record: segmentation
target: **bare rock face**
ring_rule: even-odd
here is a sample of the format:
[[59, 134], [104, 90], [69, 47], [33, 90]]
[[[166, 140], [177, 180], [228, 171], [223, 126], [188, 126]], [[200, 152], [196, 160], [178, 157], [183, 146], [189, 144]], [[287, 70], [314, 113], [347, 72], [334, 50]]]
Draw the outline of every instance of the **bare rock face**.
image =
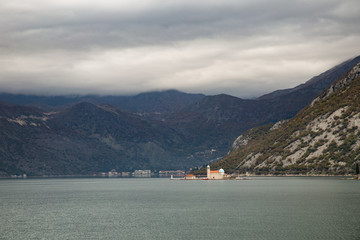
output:
[[232, 151], [234, 151], [240, 148], [241, 147], [243, 147], [247, 145], [249, 141], [249, 138], [245, 136], [241, 135], [234, 141], [234, 142], [232, 146]]
[[333, 93], [347, 85], [352, 81], [360, 76], [360, 63], [357, 63], [345, 76], [336, 81], [322, 94], [316, 98], [312, 101], [311, 106], [315, 104], [318, 101], [324, 98], [329, 96], [332, 92]]
[[340, 80], [332, 84], [328, 90], [326, 96], [329, 96], [330, 94], [335, 92], [343, 87], [347, 85], [352, 81], [360, 76], [360, 63], [357, 63], [344, 78], [340, 78]]

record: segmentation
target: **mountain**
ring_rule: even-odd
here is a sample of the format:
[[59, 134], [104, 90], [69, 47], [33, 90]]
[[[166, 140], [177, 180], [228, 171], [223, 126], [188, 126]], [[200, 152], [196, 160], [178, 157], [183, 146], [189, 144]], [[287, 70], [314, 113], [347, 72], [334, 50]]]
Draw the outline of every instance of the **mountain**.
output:
[[355, 162], [360, 160], [360, 63], [357, 63], [350, 71], [335, 82], [325, 91], [316, 98], [293, 118], [287, 121], [283, 121], [273, 125], [268, 125], [252, 129], [243, 134], [234, 142], [232, 150], [227, 156], [213, 165], [214, 169], [221, 166], [229, 172], [239, 171], [244, 172], [248, 171], [265, 174], [353, 174], [355, 167]]
[[37, 109], [23, 106], [1, 103], [0, 108], [0, 176], [7, 176], [8, 174], [51, 175], [91, 174], [103, 171], [109, 171], [114, 168], [120, 171], [131, 171], [137, 169], [181, 169], [200, 164], [202, 159], [187, 158], [187, 153], [184, 153], [181, 147], [185, 142], [178, 133], [159, 123], [155, 125], [151, 122], [145, 121], [135, 114], [121, 111], [110, 105], [99, 105], [83, 102], [56, 113], [44, 113]]
[[[1, 94], [0, 99], [11, 103], [0, 102], [0, 175], [18, 174], [25, 173], [29, 175], [59, 175], [88, 174], [115, 169], [119, 171], [131, 171], [135, 169], [150, 169], [155, 170], [178, 169], [200, 166], [206, 163], [220, 159], [227, 154], [233, 142], [239, 135], [256, 126], [269, 125], [250, 131], [252, 138], [267, 131], [267, 127], [280, 120], [292, 118], [302, 108], [314, 99], [314, 92], [324, 90], [330, 80], [341, 72], [345, 72], [355, 65], [356, 58], [340, 65], [298, 87], [254, 100], [242, 99], [224, 94], [210, 96], [183, 93], [174, 90], [145, 93], [134, 96], [69, 96], [47, 97]], [[250, 140], [240, 138], [239, 142], [245, 142]]]
[[169, 90], [165, 91], [161, 91], [141, 93], [133, 96], [98, 96], [94, 95], [76, 96], [42, 96], [17, 94], [1, 93], [0, 96], [0, 101], [26, 106], [31, 106], [39, 108], [45, 111], [57, 111], [81, 102], [88, 102], [94, 104], [110, 104], [123, 110], [155, 118], [161, 118], [197, 101], [205, 96], [201, 94], [193, 94], [185, 93], [175, 90]]
[[360, 56], [336, 66], [329, 70], [311, 79], [303, 84], [291, 89], [276, 91], [254, 100], [247, 100], [223, 94], [212, 96], [206, 96], [193, 104], [183, 108], [169, 116], [164, 122], [184, 135], [189, 137], [188, 142], [200, 149], [215, 149], [220, 156], [226, 154], [234, 141], [241, 133], [254, 127], [275, 122], [295, 116], [301, 109], [307, 105], [319, 94], [343, 74], [350, 70], [356, 64], [360, 61]]
[[12, 174], [21, 174], [25, 173], [31, 175], [56, 174], [65, 174], [69, 175], [74, 174], [90, 173], [97, 168], [101, 168], [104, 163], [101, 160], [105, 161], [111, 154], [107, 156], [102, 156], [97, 149], [103, 147], [96, 144], [96, 142], [86, 141], [80, 136], [74, 133], [65, 131], [56, 131], [50, 127], [48, 121], [50, 117], [37, 110], [28, 107], [8, 105], [9, 104], [1, 104], [0, 131], [0, 175], [5, 176]]
[[[199, 146], [199, 150], [214, 149], [221, 152], [220, 156], [226, 153], [234, 139], [240, 133], [251, 127], [253, 127], [263, 123], [261, 116], [266, 109], [256, 101], [246, 100], [224, 94], [205, 97], [196, 103], [185, 108], [171, 115], [164, 123], [170, 126], [179, 132], [188, 137], [187, 141], [194, 146]], [[251, 111], [256, 107], [257, 111]]]
[[110, 150], [115, 152], [118, 156], [114, 159], [123, 159], [128, 162], [120, 167], [119, 163], [112, 168], [123, 169], [121, 170], [131, 169], [136, 166], [143, 168], [157, 169], [168, 168], [183, 168], [191, 165], [186, 160], [182, 151], [178, 151], [178, 145], [183, 143], [181, 137], [173, 130], [161, 125], [161, 123], [154, 124], [150, 122], [143, 120], [137, 115], [119, 110], [111, 105], [96, 105], [84, 102], [60, 112], [54, 115], [50, 121], [55, 129], [66, 129], [81, 135], [85, 138], [96, 140], [107, 146]]
[[191, 94], [182, 92], [175, 90], [168, 90], [166, 91], [141, 93], [137, 95], [130, 97], [123, 98], [111, 97], [102, 97], [101, 100], [98, 100], [98, 103], [107, 103], [115, 106], [123, 110], [147, 116], [152, 116], [159, 119], [179, 110], [196, 102], [205, 96], [202, 94]]

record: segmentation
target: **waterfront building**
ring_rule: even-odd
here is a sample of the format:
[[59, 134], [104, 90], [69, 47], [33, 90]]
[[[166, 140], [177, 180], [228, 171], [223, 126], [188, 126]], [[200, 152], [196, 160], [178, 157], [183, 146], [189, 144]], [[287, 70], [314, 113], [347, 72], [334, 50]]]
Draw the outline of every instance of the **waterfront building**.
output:
[[212, 180], [219, 180], [224, 179], [225, 175], [226, 176], [225, 172], [222, 168], [218, 170], [211, 171], [209, 164], [207, 167], [207, 179]]
[[136, 170], [133, 172], [133, 176], [136, 177], [151, 177], [151, 170]]
[[195, 175], [191, 174], [187, 174], [185, 177], [186, 180], [190, 180], [197, 179]]

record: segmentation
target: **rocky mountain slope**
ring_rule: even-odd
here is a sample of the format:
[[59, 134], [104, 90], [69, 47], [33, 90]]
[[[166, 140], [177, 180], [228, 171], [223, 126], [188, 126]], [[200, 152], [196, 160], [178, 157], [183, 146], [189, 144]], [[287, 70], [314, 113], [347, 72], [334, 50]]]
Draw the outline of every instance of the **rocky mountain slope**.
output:
[[231, 172], [244, 172], [249, 171], [264, 174], [348, 174], [353, 173], [355, 161], [360, 161], [360, 63], [358, 63], [346, 74], [334, 83], [308, 106], [301, 111], [293, 118], [289, 120], [267, 125], [249, 130], [236, 139], [231, 152], [219, 162], [215, 163], [213, 167], [222, 167]]

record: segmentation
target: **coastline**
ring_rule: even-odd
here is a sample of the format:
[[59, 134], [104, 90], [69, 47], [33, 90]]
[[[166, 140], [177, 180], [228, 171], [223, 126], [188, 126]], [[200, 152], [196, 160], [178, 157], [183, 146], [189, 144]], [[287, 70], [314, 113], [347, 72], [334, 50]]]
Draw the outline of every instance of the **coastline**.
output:
[[[0, 179], [36, 179], [49, 178], [47, 179], [56, 178], [163, 178], [168, 179], [168, 177], [153, 176], [149, 177], [122, 176], [101, 176], [96, 174], [84, 175], [80, 175], [74, 174], [72, 175], [37, 175], [39, 176], [33, 175], [29, 175], [31, 176], [25, 175], [26, 176], [20, 175], [0, 176]], [[271, 174], [261, 175], [253, 174], [250, 174], [246, 175], [242, 175], [234, 176], [230, 179], [223, 179], [226, 180], [243, 180], [244, 178], [259, 177], [342, 177], [347, 179], [351, 179], [355, 177], [355, 175], [348, 174], [346, 175], [324, 174], [287, 174], [283, 175]], [[185, 177], [175, 177], [172, 179], [177, 180], [210, 180], [205, 177], [196, 179], [185, 179]]]

